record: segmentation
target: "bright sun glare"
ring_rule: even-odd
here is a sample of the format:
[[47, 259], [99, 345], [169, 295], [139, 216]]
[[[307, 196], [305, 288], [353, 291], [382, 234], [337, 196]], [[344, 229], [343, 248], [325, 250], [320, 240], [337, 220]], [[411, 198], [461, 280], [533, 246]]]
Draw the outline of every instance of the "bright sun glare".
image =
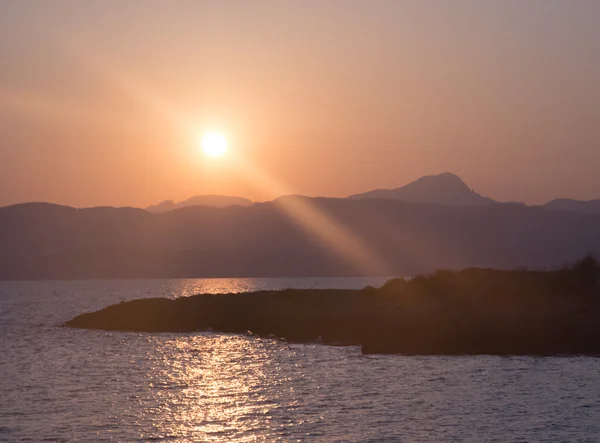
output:
[[228, 144], [226, 137], [222, 133], [216, 132], [207, 132], [202, 136], [201, 143], [201, 147], [205, 154], [209, 156], [214, 158], [223, 156], [227, 150]]

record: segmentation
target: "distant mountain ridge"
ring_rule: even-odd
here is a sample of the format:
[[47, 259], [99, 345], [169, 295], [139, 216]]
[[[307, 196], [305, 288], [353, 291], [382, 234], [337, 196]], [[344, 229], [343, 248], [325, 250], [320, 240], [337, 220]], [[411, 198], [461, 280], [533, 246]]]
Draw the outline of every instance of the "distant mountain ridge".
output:
[[217, 195], [198, 195], [180, 202], [175, 202], [172, 200], [166, 200], [156, 205], [152, 205], [145, 209], [148, 210], [146, 211], [155, 213], [166, 212], [185, 207], [196, 206], [226, 207], [235, 205], [244, 206], [249, 206], [253, 204], [251, 200], [241, 197]]
[[414, 203], [423, 203], [449, 205], [464, 206], [475, 206], [492, 204], [497, 202], [489, 198], [482, 196], [469, 188], [462, 179], [453, 173], [447, 172], [437, 175], [424, 176], [408, 184], [398, 188], [392, 189], [379, 189], [359, 194], [352, 195], [347, 198], [352, 199], [391, 199]]
[[576, 200], [572, 199], [555, 199], [541, 206], [546, 209], [567, 211], [583, 213], [600, 213], [600, 199], [585, 201]]
[[[403, 186], [392, 189], [377, 189], [349, 196], [345, 199], [354, 200], [394, 200], [411, 203], [457, 206], [478, 206], [494, 204], [507, 204], [521, 206], [529, 206], [521, 202], [501, 202], [481, 195], [474, 191], [457, 175], [449, 172], [445, 172], [437, 175], [424, 176]], [[249, 199], [235, 196], [215, 195], [208, 194], [206, 195], [198, 195], [179, 202], [168, 200], [149, 206], [145, 210], [151, 213], [163, 213], [186, 207], [202, 206], [223, 208], [231, 206], [240, 206], [245, 207], [257, 204]], [[552, 200], [542, 205], [529, 205], [532, 207], [556, 211], [564, 211], [589, 214], [600, 214], [600, 199], [585, 201], [566, 198]], [[273, 199], [274, 203], [294, 197], [303, 197], [299, 195], [283, 195]], [[29, 205], [38, 203], [32, 202], [21, 204]], [[40, 203], [49, 205], [53, 206], [53, 203]]]
[[[398, 188], [390, 189], [377, 189], [348, 196], [347, 199], [354, 200], [379, 199], [396, 200], [411, 203], [417, 203], [456, 206], [478, 206], [502, 203], [523, 206], [527, 206], [521, 202], [500, 202], [479, 194], [472, 189], [457, 175], [449, 172], [445, 172], [440, 174], [425, 176]], [[199, 206], [221, 207], [236, 206], [249, 206], [256, 203], [248, 199], [234, 196], [212, 195], [198, 195], [179, 202], [168, 200], [146, 208], [147, 212], [162, 213], [186, 207]], [[583, 201], [572, 199], [556, 199], [544, 204], [531, 206], [545, 209], [594, 214], [600, 213], [600, 199], [587, 201]], [[273, 202], [292, 197], [283, 195], [275, 198]]]
[[[198, 206], [157, 214], [140, 209], [110, 207], [79, 209], [49, 204], [31, 203], [0, 208], [0, 280], [128, 278], [275, 277], [324, 277], [370, 275], [416, 275], [440, 269], [460, 269], [474, 266], [512, 269], [516, 267], [551, 268], [574, 262], [589, 252], [600, 253], [600, 215], [514, 205], [496, 204], [461, 206], [408, 203], [392, 199], [344, 199], [300, 197], [290, 196], [278, 201], [222, 208]], [[335, 248], [354, 238], [383, 266], [367, 272]]]

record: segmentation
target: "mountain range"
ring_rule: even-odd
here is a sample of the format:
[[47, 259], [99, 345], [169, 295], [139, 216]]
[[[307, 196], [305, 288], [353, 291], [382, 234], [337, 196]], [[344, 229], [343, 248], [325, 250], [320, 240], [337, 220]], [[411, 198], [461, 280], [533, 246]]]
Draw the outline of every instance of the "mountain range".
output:
[[570, 211], [584, 213], [596, 213], [600, 214], [600, 199], [593, 200], [587, 201], [582, 201], [570, 199], [556, 199], [549, 202], [542, 207], [555, 210]]
[[379, 189], [360, 194], [350, 195], [349, 199], [393, 199], [407, 202], [470, 206], [479, 205], [483, 205], [495, 203], [491, 198], [484, 197], [472, 190], [463, 182], [461, 178], [454, 174], [446, 172], [438, 175], [425, 176], [404, 186], [390, 190], [386, 189]]
[[155, 205], [150, 206], [146, 208], [147, 211], [157, 213], [170, 211], [184, 207], [195, 206], [203, 206], [224, 207], [236, 205], [243, 206], [248, 206], [254, 203], [250, 200], [245, 198], [217, 195], [199, 195], [180, 202], [175, 202], [172, 200], [167, 200]]
[[509, 269], [517, 267], [554, 268], [575, 261], [587, 253], [600, 254], [600, 213], [595, 202], [554, 201], [539, 207], [494, 202], [471, 191], [457, 176], [443, 175], [423, 178], [404, 187], [388, 191], [379, 191], [343, 198], [282, 197], [270, 202], [256, 203], [234, 198], [189, 199], [204, 205], [173, 204], [177, 210], [159, 209], [114, 208], [106, 207], [79, 209], [46, 203], [27, 203], [0, 208], [0, 279], [182, 278], [203, 277], [292, 277], [378, 275], [387, 276], [420, 274], [440, 269], [457, 269], [476, 266]]
[[[371, 199], [389, 199], [412, 203], [420, 203], [459, 206], [474, 206], [494, 204], [499, 202], [488, 197], [483, 196], [472, 190], [458, 175], [448, 172], [435, 175], [425, 176], [403, 186], [393, 189], [378, 189], [359, 194], [349, 195], [348, 199], [358, 200]], [[199, 195], [180, 202], [168, 200], [145, 209], [150, 212], [165, 212], [189, 206], [205, 206], [224, 207], [236, 205], [243, 206], [249, 206], [255, 203], [246, 198], [216, 195]], [[539, 207], [549, 209], [587, 213], [600, 213], [600, 200], [582, 201], [570, 199], [555, 199]], [[516, 202], [502, 202], [513, 204], [524, 205], [524, 203]]]

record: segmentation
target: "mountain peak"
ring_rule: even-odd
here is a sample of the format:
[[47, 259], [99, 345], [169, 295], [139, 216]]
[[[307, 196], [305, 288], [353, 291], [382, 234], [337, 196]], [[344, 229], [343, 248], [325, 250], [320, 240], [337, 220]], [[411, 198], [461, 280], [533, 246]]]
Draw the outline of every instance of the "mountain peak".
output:
[[455, 174], [449, 172], [445, 172], [437, 175], [431, 175], [422, 177], [404, 186], [390, 190], [386, 189], [380, 189], [351, 196], [349, 198], [358, 199], [372, 198], [381, 199], [394, 199], [408, 202], [453, 205], [470, 206], [494, 203], [493, 200], [482, 196], [471, 190], [461, 178]]
[[153, 212], [166, 212], [184, 207], [193, 206], [205, 206], [224, 207], [236, 205], [243, 206], [249, 206], [253, 204], [252, 201], [244, 198], [218, 195], [199, 195], [180, 202], [175, 202], [172, 200], [167, 200], [155, 205], [149, 206], [146, 211]]
[[449, 172], [444, 172], [437, 175], [432, 175], [424, 176], [402, 187], [396, 189], [404, 188], [407, 186], [425, 185], [434, 186], [452, 186], [458, 188], [469, 189], [465, 182], [457, 175], [453, 173]]

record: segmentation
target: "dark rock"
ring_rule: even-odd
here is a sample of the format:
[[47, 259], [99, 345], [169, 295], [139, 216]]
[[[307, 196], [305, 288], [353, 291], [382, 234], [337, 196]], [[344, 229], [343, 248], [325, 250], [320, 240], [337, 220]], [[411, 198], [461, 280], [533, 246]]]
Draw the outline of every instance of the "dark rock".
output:
[[258, 336], [266, 337], [273, 336], [293, 342], [321, 342], [327, 344], [362, 345], [363, 353], [541, 355], [574, 354], [600, 355], [600, 302], [595, 278], [599, 269], [595, 259], [587, 258], [576, 265], [562, 270], [549, 272], [469, 269], [458, 272], [440, 271], [430, 276], [404, 280], [391, 280], [380, 289], [366, 288], [362, 290], [299, 290], [265, 291], [246, 294], [200, 295], [173, 300], [163, 299], [145, 299], [120, 303], [96, 312], [83, 314], [66, 323], [70, 327], [143, 332], [189, 332], [203, 330], [243, 334], [249, 331]]

